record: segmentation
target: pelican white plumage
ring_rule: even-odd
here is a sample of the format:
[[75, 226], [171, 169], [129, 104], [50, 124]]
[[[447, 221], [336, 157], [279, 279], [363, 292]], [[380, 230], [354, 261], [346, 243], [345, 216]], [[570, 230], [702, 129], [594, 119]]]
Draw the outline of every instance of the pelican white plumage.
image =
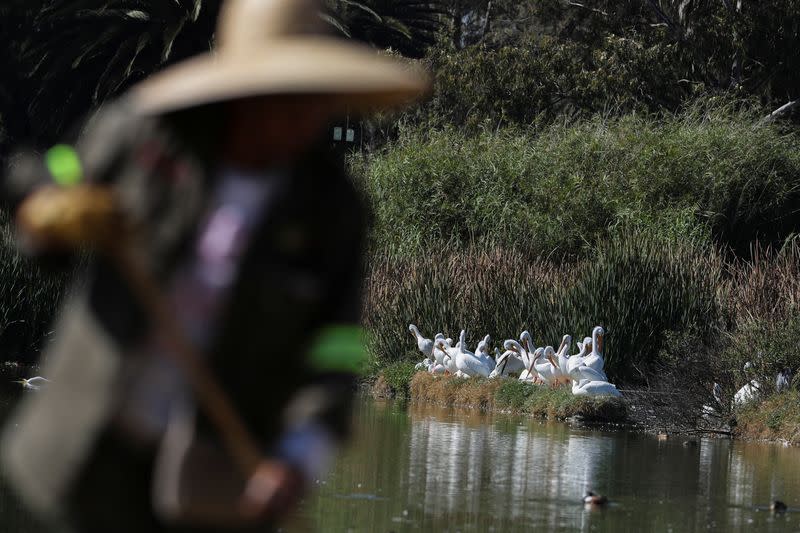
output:
[[555, 381], [557, 385], [568, 385], [572, 381], [570, 377], [568, 368], [569, 364], [569, 354], [568, 354], [571, 343], [571, 336], [567, 334], [562, 337], [561, 344], [555, 354], [555, 360], [557, 364], [555, 371]]
[[456, 356], [458, 352], [458, 348], [452, 346], [452, 340], [449, 338], [445, 339], [441, 339], [437, 340], [436, 345], [440, 351], [444, 353], [442, 363], [445, 368], [445, 371], [451, 374], [455, 374], [458, 370], [456, 363]]
[[583, 342], [579, 341], [577, 343], [579, 349], [578, 353], [570, 356], [568, 361], [567, 370], [571, 374], [574, 369], [584, 364], [585, 357], [590, 353], [591, 347], [591, 337], [584, 337]]
[[409, 329], [410, 333], [416, 338], [418, 348], [422, 353], [425, 357], [430, 358], [433, 356], [434, 341], [423, 337], [418, 328], [414, 324], [410, 324]]
[[506, 377], [512, 373], [519, 373], [526, 370], [524, 364], [520, 358], [518, 352], [510, 349], [510, 343], [514, 343], [517, 341], [506, 341], [504, 346], [507, 350], [497, 357], [495, 367], [490, 374], [489, 378], [498, 377]]
[[[533, 374], [529, 370], [531, 357], [519, 342], [513, 339], [509, 339], [504, 342], [504, 348], [508, 351], [512, 351], [517, 359], [521, 362], [522, 366], [518, 379], [521, 381], [525, 381], [529, 382], [538, 380], [534, 369]], [[517, 365], [510, 360], [509, 364]]]
[[603, 381], [583, 379], [574, 383], [572, 389], [573, 395], [580, 396], [589, 396], [593, 397], [604, 396], [622, 396], [613, 384]]
[[555, 385], [557, 377], [556, 374], [557, 366], [554, 361], [555, 351], [551, 345], [544, 348], [537, 348], [534, 353], [533, 362], [533, 366], [539, 377], [545, 384], [551, 385]]
[[446, 372], [446, 367], [442, 364], [436, 363], [432, 363], [429, 368], [429, 372], [432, 374], [438, 375], [445, 374]]
[[523, 361], [526, 365], [526, 367], [530, 367], [532, 363], [532, 359], [536, 348], [533, 342], [531, 334], [526, 330], [520, 334], [520, 343], [524, 348], [523, 357]]
[[585, 365], [580, 365], [572, 368], [569, 372], [569, 377], [573, 382], [588, 381], [607, 381], [607, 378], [605, 374], [597, 371]]
[[754, 379], [739, 389], [734, 395], [733, 402], [735, 406], [740, 407], [745, 405], [757, 399], [761, 393], [761, 386], [759, 381]]
[[49, 384], [50, 380], [40, 376], [34, 376], [34, 377], [26, 379], [15, 380], [14, 382], [22, 385], [24, 389], [33, 390], [39, 390]]
[[440, 342], [445, 340], [445, 336], [441, 333], [437, 333], [434, 338], [434, 345], [432, 351], [433, 358], [436, 364], [444, 364], [444, 359], [446, 354], [447, 353], [440, 348]]
[[464, 329], [460, 334], [459, 341], [457, 345], [456, 364], [458, 371], [470, 377], [478, 376], [483, 377], [488, 377], [491, 372], [492, 368], [472, 352], [467, 349], [466, 342], [466, 334]]
[[421, 362], [417, 363], [414, 368], [416, 369], [414, 370], [424, 370], [428, 371], [433, 363], [427, 358], [426, 358]]
[[[604, 352], [604, 336], [605, 332], [602, 326], [597, 326], [592, 330], [591, 351], [584, 359], [583, 364], [605, 376], [604, 367], [603, 350]], [[603, 377], [606, 382], [608, 377]]]
[[493, 369], [496, 365], [496, 361], [491, 356], [489, 353], [489, 346], [491, 342], [491, 338], [490, 335], [487, 335], [479, 342], [475, 352], [475, 355], [481, 359], [483, 363]]

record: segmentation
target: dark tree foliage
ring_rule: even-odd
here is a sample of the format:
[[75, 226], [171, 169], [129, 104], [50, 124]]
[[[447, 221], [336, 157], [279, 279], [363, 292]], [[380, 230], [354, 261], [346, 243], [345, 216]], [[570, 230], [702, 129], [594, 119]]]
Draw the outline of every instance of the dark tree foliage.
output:
[[700, 96], [756, 101], [772, 109], [800, 97], [797, 81], [800, 53], [800, 0], [731, 1], [673, 0], [541, 0], [521, 3], [508, 0], [450, 0], [452, 19], [452, 39], [444, 40], [429, 56], [430, 65], [437, 74], [436, 97], [421, 113], [436, 126], [450, 124], [487, 127], [521, 124], [602, 113], [651, 112], [673, 112]]
[[[149, 75], [168, 65], [210, 49], [221, 0], [44, 0], [18, 2], [0, 9], [2, 35], [12, 53], [1, 55], [0, 64], [6, 74], [0, 93], [0, 157], [5, 156], [13, 143], [26, 142], [38, 147], [52, 144], [90, 111]], [[390, 47], [405, 55], [420, 56], [435, 39], [442, 11], [439, 2], [413, 0], [329, 0], [321, 16], [330, 22], [332, 31], [382, 47]]]

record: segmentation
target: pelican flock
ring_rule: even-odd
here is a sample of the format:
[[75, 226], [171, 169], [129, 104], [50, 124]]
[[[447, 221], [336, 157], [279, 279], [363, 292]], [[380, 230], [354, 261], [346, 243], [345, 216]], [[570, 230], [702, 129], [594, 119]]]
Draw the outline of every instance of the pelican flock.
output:
[[574, 395], [595, 397], [602, 396], [621, 396], [615, 385], [609, 382], [604, 369], [604, 330], [600, 325], [594, 328], [591, 336], [578, 343], [578, 353], [569, 355], [573, 338], [569, 335], [564, 335], [557, 350], [551, 346], [535, 347], [531, 333], [526, 330], [521, 332], [519, 340], [509, 339], [502, 342], [503, 353], [496, 347], [491, 352], [491, 338], [488, 334], [479, 342], [474, 352], [470, 351], [466, 342], [466, 331], [461, 329], [458, 342], [453, 346], [453, 340], [438, 332], [432, 340], [424, 337], [417, 326], [410, 324], [409, 330], [416, 340], [418, 348], [425, 358], [414, 367], [418, 370], [436, 374], [467, 378], [480, 377], [494, 379], [504, 379], [515, 378], [522, 381], [554, 388], [569, 387]]

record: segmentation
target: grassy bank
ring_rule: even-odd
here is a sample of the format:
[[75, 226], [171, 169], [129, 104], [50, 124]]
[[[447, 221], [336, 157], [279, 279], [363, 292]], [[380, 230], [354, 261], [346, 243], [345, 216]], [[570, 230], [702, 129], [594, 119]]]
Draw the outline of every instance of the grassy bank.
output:
[[[576, 416], [585, 421], [604, 423], [616, 423], [625, 421], [627, 409], [624, 401], [614, 398], [596, 398], [576, 397], [567, 389], [552, 389], [512, 380], [466, 379], [447, 376], [434, 376], [425, 372], [415, 372], [405, 386], [400, 386], [399, 391], [407, 390], [408, 397], [411, 401], [434, 404], [449, 407], [464, 407], [511, 412], [556, 420], [562, 420]], [[387, 392], [386, 386], [389, 382], [381, 374], [373, 389], [373, 394], [384, 396]]]
[[738, 413], [735, 433], [738, 437], [761, 440], [779, 440], [794, 445], [800, 445], [800, 392], [793, 390], [786, 393], [774, 395], [760, 403], [749, 406]]
[[440, 331], [454, 337], [465, 327], [470, 348], [487, 332], [496, 340], [516, 338], [523, 329], [530, 330], [537, 345], [557, 345], [565, 332], [579, 340], [598, 324], [606, 327], [606, 367], [612, 382], [667, 394], [681, 392], [680, 405], [689, 417], [710, 403], [713, 383], [721, 384], [726, 417], [733, 394], [752, 378], [772, 383], [781, 367], [800, 370], [800, 354], [793, 346], [800, 331], [800, 254], [795, 235], [800, 225], [800, 136], [763, 122], [745, 107], [694, 106], [677, 115], [604, 117], [527, 129], [488, 130], [473, 136], [455, 130], [407, 131], [383, 150], [353, 158], [353, 168], [375, 213], [364, 317], [374, 373], [422, 359], [406, 330], [411, 321], [430, 337]]

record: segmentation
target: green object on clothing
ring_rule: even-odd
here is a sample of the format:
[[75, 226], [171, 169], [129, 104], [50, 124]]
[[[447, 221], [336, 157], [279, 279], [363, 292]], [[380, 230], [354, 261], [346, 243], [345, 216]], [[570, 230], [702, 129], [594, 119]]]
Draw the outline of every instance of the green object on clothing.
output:
[[337, 371], [359, 373], [362, 369], [365, 358], [365, 352], [362, 340], [362, 330], [359, 326], [347, 325], [326, 326], [320, 331], [311, 347], [309, 355], [311, 364], [315, 369], [322, 371]]
[[83, 172], [80, 159], [75, 149], [68, 145], [62, 144], [58, 144], [49, 149], [45, 155], [46, 166], [52, 175], [53, 179], [58, 185], [65, 186], [71, 186], [80, 182], [82, 178]]

